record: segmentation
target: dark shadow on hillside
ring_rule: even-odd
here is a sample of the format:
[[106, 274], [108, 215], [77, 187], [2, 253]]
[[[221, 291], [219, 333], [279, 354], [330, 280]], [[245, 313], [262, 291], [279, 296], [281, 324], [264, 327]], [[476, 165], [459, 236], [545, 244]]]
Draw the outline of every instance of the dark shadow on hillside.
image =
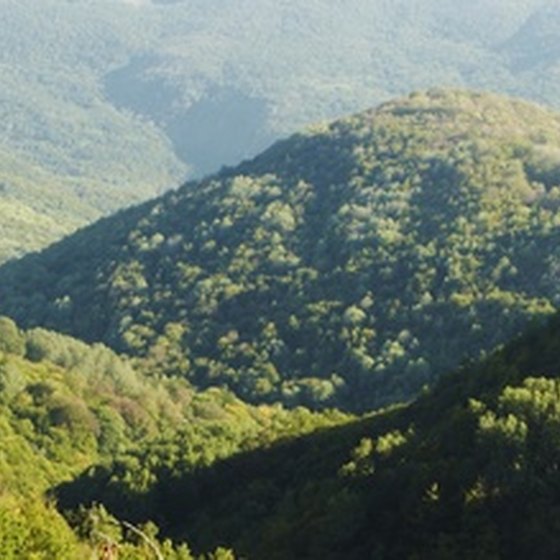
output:
[[[123, 210], [111, 216], [103, 218], [88, 226], [36, 253], [30, 253], [17, 260], [8, 261], [0, 267], [0, 312], [13, 318], [21, 327], [30, 328], [40, 326], [78, 337], [87, 342], [101, 341], [111, 318], [100, 315], [96, 315], [96, 328], [92, 328], [93, 321], [82, 327], [73, 323], [72, 314], [64, 309], [63, 295], [78, 277], [95, 277], [95, 272], [107, 264], [117, 262], [126, 249], [130, 226], [147, 214], [154, 205], [154, 200]], [[100, 297], [93, 282], [82, 283], [77, 305], [89, 305]]]
[[[469, 401], [472, 397], [492, 405], [506, 385], [517, 386], [529, 375], [559, 377], [560, 317], [555, 317], [546, 328], [534, 329], [482, 363], [471, 363], [441, 381], [432, 392], [409, 406], [347, 424], [237, 455], [207, 468], [200, 469], [155, 467], [150, 471], [158, 480], [144, 492], [131, 492], [123, 482], [127, 477], [126, 463], [118, 464], [112, 470], [99, 466], [52, 490], [61, 511], [102, 502], [115, 516], [138, 523], [150, 519], [156, 522], [167, 536], [190, 543], [196, 550], [209, 550], [219, 546], [233, 547], [242, 557], [261, 558], [410, 558], [410, 551], [426, 545], [426, 536], [442, 534], [457, 535], [480, 513], [475, 505], [464, 504], [464, 495], [480, 472], [486, 472], [488, 457], [476, 441], [478, 417], [471, 412]], [[373, 462], [367, 452], [361, 456], [352, 453], [364, 437], [375, 438], [396, 430], [409, 436], [386, 461]], [[508, 523], [511, 504], [500, 505], [496, 502], [501, 531], [510, 538], [515, 532]], [[426, 490], [435, 480], [442, 480], [441, 504], [434, 508], [426, 498]], [[352, 476], [341, 476], [340, 468], [351, 460], [356, 462], [357, 469]], [[374, 554], [378, 550], [390, 550], [388, 555]], [[525, 500], [521, 494], [514, 494], [514, 499]], [[523, 515], [513, 519], [523, 524]]]
[[[153, 519], [164, 534], [188, 543], [196, 550], [210, 550], [222, 545], [244, 546], [240, 542], [267, 517], [276, 515], [288, 496], [306, 492], [309, 487], [327, 479], [335, 480], [340, 467], [349, 460], [349, 452], [364, 436], [382, 432], [390, 426], [395, 426], [395, 413], [363, 419], [343, 426], [319, 430], [309, 435], [275, 443], [269, 447], [246, 452], [216, 463], [208, 468], [200, 468], [190, 472], [174, 471], [165, 467], [154, 469], [158, 481], [145, 493], [129, 491], [122, 481], [125, 471], [117, 466], [113, 472], [102, 466], [89, 469], [76, 479], [53, 489], [52, 494], [56, 499], [60, 510], [70, 510], [100, 502], [116, 517], [138, 523]], [[207, 519], [212, 519], [212, 531], [205, 527]], [[250, 496], [250, 503], [246, 502], [246, 496]]]

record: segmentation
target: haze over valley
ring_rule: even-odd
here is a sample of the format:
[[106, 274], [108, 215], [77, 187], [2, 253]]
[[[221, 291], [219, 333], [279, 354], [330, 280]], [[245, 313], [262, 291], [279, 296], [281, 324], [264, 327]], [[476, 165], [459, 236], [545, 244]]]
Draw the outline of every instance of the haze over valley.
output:
[[1, 211], [8, 226], [0, 246], [0, 260], [41, 247], [94, 218], [175, 187], [188, 178], [200, 177], [258, 154], [271, 143], [309, 125], [365, 109], [396, 96], [433, 87], [465, 87], [519, 95], [557, 108], [560, 90], [558, 5], [542, 0], [493, 1], [462, 3], [453, 0], [353, 1], [344, 6], [324, 0], [305, 3], [237, 0], [214, 1], [136, 2], [97, 0], [4, 0], [0, 3], [2, 87], [1, 100], [3, 131], [0, 155]]

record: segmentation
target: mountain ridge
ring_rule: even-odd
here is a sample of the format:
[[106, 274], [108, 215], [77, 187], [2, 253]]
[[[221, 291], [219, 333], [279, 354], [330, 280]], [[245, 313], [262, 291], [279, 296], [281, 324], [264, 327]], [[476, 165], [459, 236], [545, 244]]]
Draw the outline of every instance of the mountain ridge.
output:
[[397, 102], [307, 131], [281, 142], [253, 160], [98, 223], [46, 251], [0, 268], [0, 309], [26, 326], [42, 325], [92, 340], [100, 340], [176, 375], [185, 375], [199, 387], [226, 384], [246, 400], [327, 406], [349, 402], [359, 393], [369, 403], [351, 404], [363, 408], [409, 398], [440, 375], [458, 365], [458, 359], [492, 349], [531, 321], [551, 315], [558, 298], [556, 283], [560, 182], [560, 118], [551, 112], [526, 103], [490, 95], [438, 90], [412, 95]]
[[[353, 418], [334, 411], [318, 414], [303, 409], [288, 411], [278, 407], [251, 407], [219, 388], [198, 394], [185, 380], [167, 379], [155, 372], [136, 370], [129, 361], [100, 344], [89, 346], [82, 342], [44, 329], [21, 330], [8, 318], [0, 316], [0, 433], [2, 437], [0, 469], [0, 555], [7, 560], [26, 558], [72, 560], [100, 555], [103, 545], [111, 542], [123, 558], [152, 559], [155, 545], [170, 560], [192, 560], [187, 545], [156, 538], [157, 527], [143, 523], [135, 530], [145, 530], [154, 541], [148, 549], [122, 530], [133, 519], [129, 516], [119, 519], [110, 516], [103, 507], [93, 505], [67, 516], [55, 502], [54, 489], [64, 482], [68, 483], [83, 471], [124, 458], [129, 480], [140, 492], [150, 477], [147, 466], [172, 464], [180, 457], [181, 464], [194, 469], [249, 448], [265, 448], [277, 441], [291, 439], [317, 429], [349, 421]], [[140, 462], [129, 459], [136, 454], [149, 460]], [[212, 559], [222, 558], [217, 550]]]

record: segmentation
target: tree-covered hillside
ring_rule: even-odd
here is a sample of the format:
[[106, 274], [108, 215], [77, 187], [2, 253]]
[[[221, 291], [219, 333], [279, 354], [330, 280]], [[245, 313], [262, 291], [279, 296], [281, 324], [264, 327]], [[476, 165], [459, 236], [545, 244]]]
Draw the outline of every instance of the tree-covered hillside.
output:
[[[56, 510], [47, 494], [53, 487], [69, 481], [91, 466], [126, 458], [127, 481], [140, 493], [154, 483], [152, 469], [179, 464], [192, 471], [240, 452], [256, 448], [267, 448], [274, 441], [300, 436], [314, 430], [347, 422], [350, 418], [335, 412], [319, 414], [300, 409], [288, 412], [279, 407], [250, 407], [226, 392], [215, 389], [202, 393], [195, 392], [185, 380], [163, 378], [154, 371], [135, 371], [129, 362], [101, 345], [90, 346], [67, 337], [41, 329], [22, 332], [8, 318], [0, 317], [0, 555], [3, 560], [74, 560], [89, 557], [108, 542], [118, 546], [120, 559], [147, 560], [154, 557], [149, 545], [121, 524], [134, 520], [129, 516], [113, 520], [100, 508], [81, 510], [67, 523]], [[192, 557], [185, 546], [175, 547], [169, 542], [159, 544], [167, 560], [188, 560]], [[209, 560], [233, 560], [233, 556], [216, 555]], [[153, 537], [154, 526], [144, 529]]]
[[[2, 68], [0, 162], [0, 221], [11, 224], [0, 246], [0, 260], [37, 248], [97, 216], [149, 196], [178, 183], [188, 174], [200, 176], [254, 155], [272, 141], [317, 120], [336, 117], [413, 90], [436, 86], [462, 86], [513, 93], [557, 106], [560, 92], [557, 15], [547, 0], [357, 0], [343, 4], [328, 0], [288, 1], [259, 0], [183, 1], [133, 0], [1, 0], [0, 5], [0, 64]], [[29, 197], [40, 184], [43, 195]], [[11, 220], [13, 210], [20, 218]]]
[[190, 542], [195, 550], [221, 545], [234, 548], [241, 557], [253, 560], [329, 559], [416, 560], [524, 560], [528, 558], [551, 560], [560, 555], [560, 493], [558, 473], [560, 456], [560, 320], [557, 316], [546, 329], [534, 330], [480, 364], [473, 364], [440, 381], [434, 391], [410, 406], [386, 412], [262, 450], [245, 453], [194, 473], [184, 472], [179, 463], [167, 469], [153, 469], [153, 485], [140, 494], [127, 481], [124, 461], [94, 469], [57, 491], [63, 507], [73, 507], [94, 497], [118, 515], [130, 515], [139, 522], [147, 516], [156, 517], [165, 534]]
[[531, 321], [551, 314], [558, 300], [560, 197], [560, 116], [536, 106], [491, 95], [435, 91], [395, 101], [280, 142], [254, 160], [97, 223], [41, 253], [4, 266], [0, 271], [0, 309], [27, 326], [41, 325], [112, 346], [170, 374], [185, 377], [198, 387], [227, 385], [241, 397], [256, 402], [277, 402], [362, 409], [410, 398], [444, 372], [457, 366], [466, 357], [475, 357], [505, 341]]
[[70, 233], [84, 223], [93, 221], [101, 215], [101, 210], [94, 208], [76, 192], [74, 192], [71, 180], [65, 181], [55, 172], [50, 173], [40, 166], [34, 165], [30, 159], [23, 157], [17, 157], [5, 151], [0, 153], [0, 263], [22, 255], [26, 252], [38, 250]]

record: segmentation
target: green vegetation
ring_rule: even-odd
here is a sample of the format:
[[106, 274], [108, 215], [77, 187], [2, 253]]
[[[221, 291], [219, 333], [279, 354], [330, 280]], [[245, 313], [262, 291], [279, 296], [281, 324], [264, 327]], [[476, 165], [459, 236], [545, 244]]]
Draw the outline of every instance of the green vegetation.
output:
[[242, 454], [191, 474], [178, 463], [166, 470], [156, 469], [151, 491], [138, 495], [119, 462], [109, 469], [95, 469], [58, 490], [64, 506], [75, 506], [94, 494], [115, 513], [134, 515], [139, 522], [150, 512], [166, 533], [181, 541], [187, 539], [194, 548], [210, 549], [218, 543], [235, 549], [241, 557], [266, 560], [327, 558], [391, 560], [450, 559], [493, 560], [497, 559], [556, 558], [560, 550], [560, 518], [558, 478], [560, 428], [560, 320], [557, 316], [549, 326], [525, 335], [481, 364], [472, 364], [440, 381], [432, 393], [409, 405], [265, 449]]
[[218, 2], [137, 0], [3, 0], [0, 6], [0, 63], [2, 69], [0, 167], [0, 223], [10, 223], [0, 244], [0, 261], [43, 246], [100, 215], [149, 197], [179, 182], [187, 174], [200, 176], [254, 155], [271, 142], [310, 123], [348, 113], [413, 90], [437, 86], [466, 87], [512, 93], [557, 106], [560, 93], [557, 11], [545, 0], [478, 0], [466, 3], [455, 0], [353, 0], [351, 5], [327, 1], [222, 0]]
[[[169, 463], [192, 471], [237, 453], [258, 447], [265, 448], [275, 441], [308, 433], [318, 428], [344, 423], [351, 419], [339, 413], [317, 414], [301, 409], [289, 412], [279, 407], [249, 407], [225, 391], [213, 389], [203, 393], [195, 393], [185, 381], [137, 373], [130, 364], [102, 345], [93, 346], [41, 329], [22, 332], [7, 318], [0, 318], [0, 554], [3, 559], [74, 559], [86, 557], [106, 542], [118, 545], [120, 558], [141, 560], [153, 558], [149, 545], [126, 525], [132, 518], [124, 515], [119, 522], [96, 505], [72, 515], [71, 528], [45, 496], [49, 489], [73, 478], [94, 464], [104, 465], [126, 456], [127, 482], [139, 492], [157, 482], [151, 470]], [[158, 544], [168, 560], [186, 560], [192, 558], [187, 548], [163, 541]], [[143, 520], [141, 528], [151, 539], [155, 539], [157, 527]], [[212, 559], [234, 559], [218, 551]]]
[[0, 262], [44, 246], [76, 228], [116, 209], [147, 198], [177, 183], [185, 175], [185, 168], [174, 155], [169, 141], [154, 124], [111, 106], [103, 92], [102, 77], [112, 64], [124, 62], [130, 49], [145, 44], [132, 38], [137, 32], [147, 37], [147, 31], [128, 21], [113, 25], [112, 20], [126, 17], [115, 13], [118, 6], [107, 3], [96, 8], [89, 3], [52, 0], [42, 2], [7, 0], [0, 7], [0, 16], [3, 31], [0, 38], [0, 62], [3, 82], [0, 115], [3, 125], [0, 143], [0, 220], [3, 234], [0, 243]]
[[[206, 559], [233, 560], [235, 554], [248, 559], [334, 558], [355, 559], [497, 559], [554, 558], [560, 552], [558, 493], [560, 418], [560, 316], [556, 316], [546, 327], [532, 330], [480, 364], [472, 363], [439, 381], [434, 390], [414, 403], [356, 419], [333, 412], [319, 414], [300, 409], [288, 413], [277, 406], [249, 407], [222, 390], [194, 393], [184, 380], [140, 376], [128, 363], [101, 345], [91, 346], [38, 328], [23, 334], [10, 319], [0, 318], [1, 363], [0, 368], [0, 552], [3, 558], [76, 559], [93, 554], [106, 544], [117, 545], [120, 559], [149, 560], [156, 545], [167, 560], [189, 560], [204, 550], [216, 550]], [[144, 538], [128, 528], [140, 527]]]
[[58, 174], [50, 173], [38, 166], [34, 166], [28, 158], [10, 156], [7, 152], [1, 152], [0, 160], [0, 262], [20, 256], [25, 252], [38, 250], [69, 233], [85, 222], [91, 221], [100, 215], [100, 210], [95, 210], [74, 191], [70, 180], [65, 183]]
[[[560, 315], [560, 115], [524, 102], [494, 96], [443, 89], [419, 93], [328, 124], [315, 125], [247, 160], [281, 135], [415, 89], [465, 86], [520, 95], [558, 107], [560, 96], [560, 8], [545, 0], [432, 0], [278, 1], [222, 0], [5, 0], [1, 5], [0, 263], [36, 250], [117, 209], [161, 195], [77, 232], [43, 251], [0, 267], [0, 312], [0, 330], [0, 558], [8, 560], [130, 560], [339, 559], [410, 560], [559, 558], [560, 554]], [[169, 192], [184, 177], [201, 177], [220, 168], [219, 173]], [[375, 410], [359, 418], [341, 411]], [[503, 346], [531, 324], [528, 334]]]
[[532, 105], [489, 95], [434, 91], [400, 100], [281, 142], [254, 160], [84, 229], [43, 253], [5, 266], [0, 270], [0, 309], [27, 327], [39, 325], [92, 341], [101, 341], [136, 358], [146, 367], [188, 379], [198, 388], [226, 385], [247, 401], [319, 407], [338, 406], [360, 411], [410, 398], [466, 357], [476, 357], [507, 340], [530, 322], [550, 315], [558, 301], [560, 198], [560, 116]]

